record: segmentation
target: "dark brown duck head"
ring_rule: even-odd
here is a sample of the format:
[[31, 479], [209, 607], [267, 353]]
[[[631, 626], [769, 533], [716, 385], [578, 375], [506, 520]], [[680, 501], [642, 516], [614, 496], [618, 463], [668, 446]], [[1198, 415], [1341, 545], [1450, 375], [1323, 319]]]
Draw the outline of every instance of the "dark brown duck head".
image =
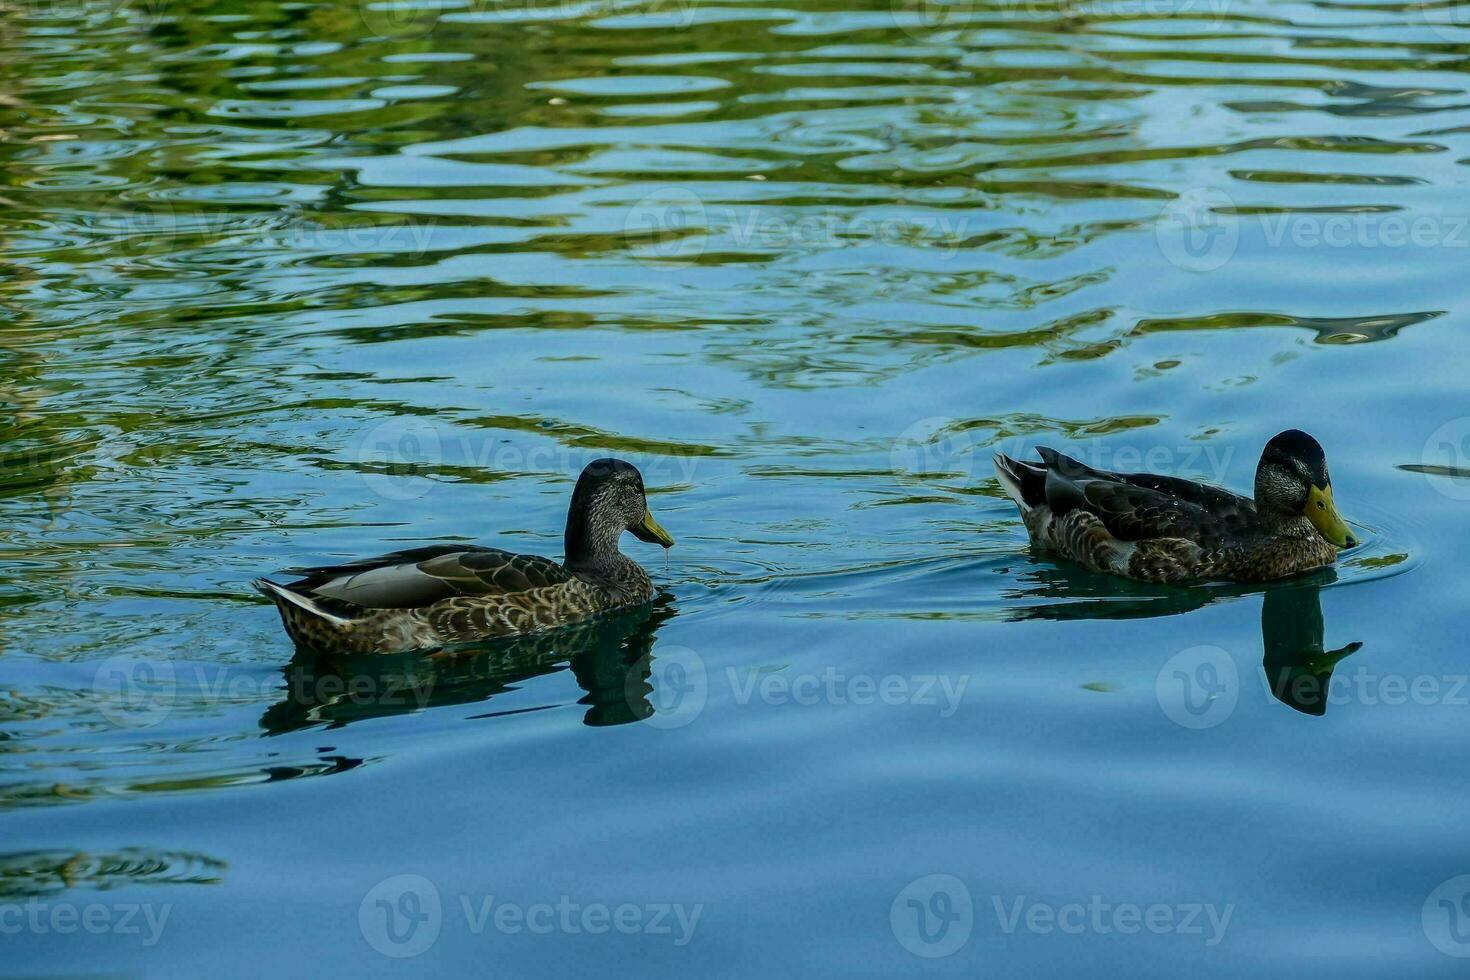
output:
[[674, 540], [656, 521], [649, 510], [642, 476], [635, 466], [621, 459], [603, 458], [592, 461], [582, 471], [571, 499], [565, 533], [566, 562], [569, 567], [592, 564], [611, 558], [619, 553], [619, 538], [624, 531], [630, 531], [642, 541], [660, 544], [666, 549], [673, 546]]
[[1305, 519], [1325, 540], [1339, 548], [1353, 548], [1358, 542], [1335, 507], [1325, 455], [1319, 443], [1307, 433], [1293, 429], [1277, 434], [1265, 446], [1256, 472], [1254, 493], [1257, 512], [1268, 527], [1279, 527]]

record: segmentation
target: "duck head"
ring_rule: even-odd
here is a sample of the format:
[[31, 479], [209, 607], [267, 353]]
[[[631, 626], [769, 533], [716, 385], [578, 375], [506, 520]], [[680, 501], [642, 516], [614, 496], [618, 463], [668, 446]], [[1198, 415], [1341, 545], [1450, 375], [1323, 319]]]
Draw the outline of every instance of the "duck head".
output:
[[642, 475], [634, 465], [620, 459], [603, 458], [590, 462], [579, 476], [569, 508], [564, 544], [568, 566], [608, 558], [618, 553], [618, 541], [624, 530], [629, 531], [642, 541], [659, 544], [668, 549], [675, 541], [653, 517], [648, 507]]
[[1279, 526], [1304, 519], [1328, 542], [1339, 548], [1355, 547], [1358, 542], [1335, 507], [1325, 455], [1319, 443], [1307, 433], [1294, 429], [1282, 432], [1271, 439], [1264, 448], [1255, 476], [1255, 500], [1257, 511], [1268, 525]]

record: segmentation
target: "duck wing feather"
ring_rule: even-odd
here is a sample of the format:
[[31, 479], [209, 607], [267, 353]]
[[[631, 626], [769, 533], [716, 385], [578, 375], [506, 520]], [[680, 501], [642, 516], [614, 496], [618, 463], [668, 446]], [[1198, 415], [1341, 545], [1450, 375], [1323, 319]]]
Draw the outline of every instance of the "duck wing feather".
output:
[[1053, 450], [1039, 448], [1047, 469], [1045, 487], [1046, 503], [1058, 517], [1078, 508], [1099, 517], [1108, 532], [1121, 541], [1137, 541], [1155, 538], [1185, 538], [1208, 550], [1221, 547], [1228, 541], [1250, 530], [1257, 523], [1253, 502], [1237, 494], [1189, 480], [1150, 474], [1121, 474], [1098, 470]]
[[563, 566], [547, 558], [472, 545], [437, 545], [395, 552], [340, 565], [293, 569], [302, 578], [285, 586], [299, 593], [368, 609], [400, 609], [424, 607], [448, 598], [481, 598], [509, 595], [560, 585], [573, 580], [573, 575]]

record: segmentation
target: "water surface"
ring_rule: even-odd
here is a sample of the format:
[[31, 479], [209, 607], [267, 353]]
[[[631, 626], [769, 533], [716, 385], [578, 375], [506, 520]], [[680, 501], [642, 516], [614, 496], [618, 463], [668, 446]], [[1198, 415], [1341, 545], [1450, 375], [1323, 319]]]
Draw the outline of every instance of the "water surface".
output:
[[[0, 415], [5, 463], [0, 481], [0, 944], [7, 975], [384, 972], [417, 968], [544, 976], [634, 962], [653, 975], [820, 971], [1026, 976], [1072, 968], [1132, 975], [1453, 976], [1470, 946], [1462, 757], [1470, 702], [1464, 644], [1470, 416], [1464, 415], [1470, 25], [1453, 6], [1269, 2], [1049, 3], [625, 2], [267, 3], [19, 5], [0, 13]], [[581, 466], [610, 453], [639, 464], [677, 546], [667, 559], [629, 539], [662, 590], [653, 609], [454, 660], [297, 658], [252, 576], [446, 539], [558, 555], [566, 501]], [[1288, 426], [1311, 430], [1327, 448], [1340, 507], [1365, 539], [1336, 569], [1271, 589], [1137, 587], [1033, 556], [988, 457], [1048, 443], [1104, 467], [1173, 472], [1247, 489], [1263, 441]]]

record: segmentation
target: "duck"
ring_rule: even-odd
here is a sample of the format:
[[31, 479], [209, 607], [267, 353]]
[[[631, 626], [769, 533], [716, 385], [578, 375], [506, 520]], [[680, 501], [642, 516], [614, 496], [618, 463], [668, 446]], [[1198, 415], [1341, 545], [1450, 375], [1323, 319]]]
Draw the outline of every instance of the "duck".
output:
[[564, 562], [477, 545], [445, 544], [414, 548], [339, 565], [288, 570], [301, 578], [284, 584], [261, 577], [252, 584], [277, 605], [285, 630], [299, 648], [323, 654], [402, 653], [540, 632], [650, 603], [656, 594], [648, 572], [620, 551], [620, 537], [627, 530], [640, 540], [671, 548], [675, 541], [650, 513], [641, 472], [625, 460], [605, 458], [592, 461], [582, 470], [572, 494], [564, 534]]
[[1063, 556], [1091, 570], [1150, 583], [1174, 583], [1216, 580], [1264, 582], [1335, 564], [1339, 550], [1355, 547], [1358, 542], [1337, 510], [1324, 451], [1315, 438], [1295, 428], [1273, 436], [1264, 447], [1255, 474], [1253, 498], [1183, 478], [1143, 473], [1129, 474], [1097, 470], [1050, 448], [1038, 447], [1041, 463], [1017, 460], [998, 452], [993, 459], [1001, 488], [1017, 505], [1033, 546]]

